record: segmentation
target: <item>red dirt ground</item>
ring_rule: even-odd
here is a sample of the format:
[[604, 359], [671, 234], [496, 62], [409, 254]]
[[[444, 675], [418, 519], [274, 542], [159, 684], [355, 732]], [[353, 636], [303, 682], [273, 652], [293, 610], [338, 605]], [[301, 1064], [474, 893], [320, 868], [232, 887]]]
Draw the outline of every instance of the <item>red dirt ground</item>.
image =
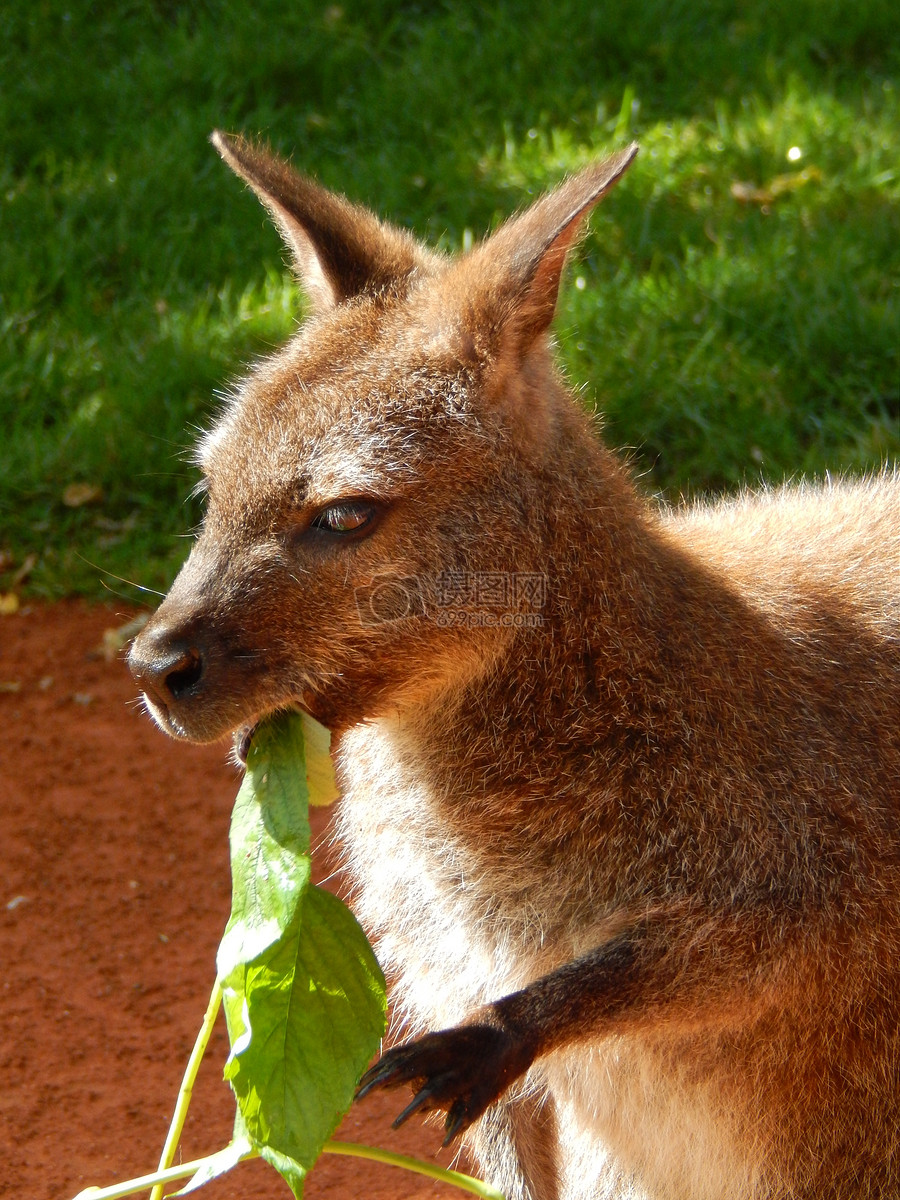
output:
[[[69, 1200], [88, 1185], [103, 1186], [151, 1171], [158, 1161], [179, 1083], [213, 984], [215, 953], [229, 910], [228, 824], [239, 778], [222, 745], [200, 748], [175, 743], [159, 732], [136, 704], [136, 690], [121, 660], [107, 661], [99, 650], [104, 631], [121, 625], [134, 614], [71, 602], [52, 606], [30, 605], [0, 619], [0, 700], [3, 794], [0, 810], [0, 1193], [29, 1200]], [[426, 1200], [465, 1194], [402, 1170], [323, 1155], [306, 1183], [306, 1200]], [[228, 1041], [220, 1018], [201, 1071], [182, 1145], [184, 1161], [213, 1151], [228, 1142], [235, 1105], [221, 1074]], [[415, 1120], [395, 1134], [388, 1125], [407, 1099], [399, 1092], [369, 1097], [351, 1111], [336, 1137], [387, 1147], [450, 1165], [449, 1154], [434, 1155], [440, 1131]], [[259, 1161], [241, 1165], [197, 1194], [213, 1200], [266, 1200], [291, 1195], [274, 1171]], [[324, 846], [316, 856], [319, 878], [332, 872]], [[323, 839], [327, 814], [318, 814], [313, 835]]]

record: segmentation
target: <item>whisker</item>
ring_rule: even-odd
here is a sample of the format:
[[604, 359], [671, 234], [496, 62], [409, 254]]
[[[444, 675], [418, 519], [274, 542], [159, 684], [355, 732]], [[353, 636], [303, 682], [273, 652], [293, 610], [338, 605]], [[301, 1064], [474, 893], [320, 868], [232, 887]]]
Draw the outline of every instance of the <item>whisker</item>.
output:
[[[140, 591], [157, 596], [161, 599], [165, 597], [165, 593], [138, 583], [114, 573], [76, 552], [78, 558], [95, 570], [116, 580]], [[109, 586], [105, 581], [101, 580], [102, 585], [114, 594], [127, 598]]]

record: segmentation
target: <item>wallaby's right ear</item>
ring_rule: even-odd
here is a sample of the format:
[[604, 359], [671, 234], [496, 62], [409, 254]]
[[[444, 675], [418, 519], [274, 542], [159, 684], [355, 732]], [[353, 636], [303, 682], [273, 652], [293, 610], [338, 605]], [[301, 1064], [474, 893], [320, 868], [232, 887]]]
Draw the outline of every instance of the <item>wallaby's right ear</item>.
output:
[[519, 214], [509, 219], [494, 233], [458, 262], [457, 270], [462, 279], [462, 290], [474, 308], [476, 325], [487, 322], [501, 328], [521, 355], [547, 330], [554, 316], [563, 268], [568, 253], [594, 206], [619, 180], [636, 155], [638, 144], [633, 144], [574, 175]]
[[287, 163], [240, 136], [215, 131], [210, 140], [227, 164], [250, 186], [268, 210], [292, 254], [300, 280], [317, 310], [329, 309], [364, 292], [377, 291], [400, 282], [431, 257], [411, 236], [382, 222], [372, 214], [295, 172]]

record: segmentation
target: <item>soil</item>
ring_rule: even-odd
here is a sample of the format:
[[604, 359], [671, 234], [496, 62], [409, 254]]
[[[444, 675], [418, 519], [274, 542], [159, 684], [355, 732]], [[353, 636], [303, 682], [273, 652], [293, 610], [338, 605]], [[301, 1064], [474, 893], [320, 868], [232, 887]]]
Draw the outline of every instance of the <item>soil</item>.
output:
[[[159, 732], [143, 712], [121, 656], [105, 657], [102, 635], [128, 621], [135, 613], [74, 603], [30, 605], [0, 617], [0, 707], [3, 778], [0, 837], [0, 1193], [35, 1200], [68, 1200], [89, 1185], [104, 1186], [155, 1170], [177, 1091], [214, 982], [215, 954], [231, 905], [227, 826], [240, 778], [223, 744], [201, 748], [176, 743]], [[417, 1200], [464, 1195], [450, 1187], [387, 1166], [324, 1155], [307, 1179], [306, 1200]], [[229, 1141], [235, 1103], [221, 1076], [228, 1040], [220, 1017], [197, 1083], [179, 1157], [185, 1161], [212, 1152]], [[336, 1137], [386, 1147], [451, 1166], [453, 1155], [439, 1151], [440, 1131], [416, 1118], [395, 1133], [389, 1123], [409, 1097], [399, 1092], [371, 1096], [351, 1109]], [[259, 1161], [242, 1164], [198, 1193], [212, 1200], [263, 1200], [291, 1195], [273, 1169]], [[341, 881], [326, 844], [328, 812], [313, 811], [317, 876], [340, 893]]]

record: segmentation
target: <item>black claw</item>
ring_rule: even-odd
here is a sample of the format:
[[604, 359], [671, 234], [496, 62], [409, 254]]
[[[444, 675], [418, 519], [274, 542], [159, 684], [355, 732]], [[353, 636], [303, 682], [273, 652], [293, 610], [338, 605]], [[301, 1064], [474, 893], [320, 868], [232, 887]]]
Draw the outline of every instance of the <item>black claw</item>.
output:
[[397, 1129], [412, 1115], [428, 1103], [431, 1097], [431, 1088], [425, 1087], [419, 1091], [413, 1099], [395, 1119], [392, 1123], [392, 1128]]
[[417, 1077], [415, 1072], [411, 1071], [405, 1055], [389, 1052], [363, 1074], [360, 1080], [355, 1098], [360, 1100], [374, 1088], [383, 1085], [390, 1087], [396, 1086], [413, 1080]]
[[445, 1136], [442, 1143], [443, 1148], [448, 1147], [459, 1133], [465, 1128], [468, 1123], [466, 1120], [464, 1107], [458, 1102], [451, 1107], [447, 1114], [445, 1125]]
[[379, 1063], [364, 1073], [360, 1080], [355, 1099], [361, 1099], [376, 1087], [388, 1080], [393, 1073], [392, 1069], [384, 1067], [383, 1063]]

